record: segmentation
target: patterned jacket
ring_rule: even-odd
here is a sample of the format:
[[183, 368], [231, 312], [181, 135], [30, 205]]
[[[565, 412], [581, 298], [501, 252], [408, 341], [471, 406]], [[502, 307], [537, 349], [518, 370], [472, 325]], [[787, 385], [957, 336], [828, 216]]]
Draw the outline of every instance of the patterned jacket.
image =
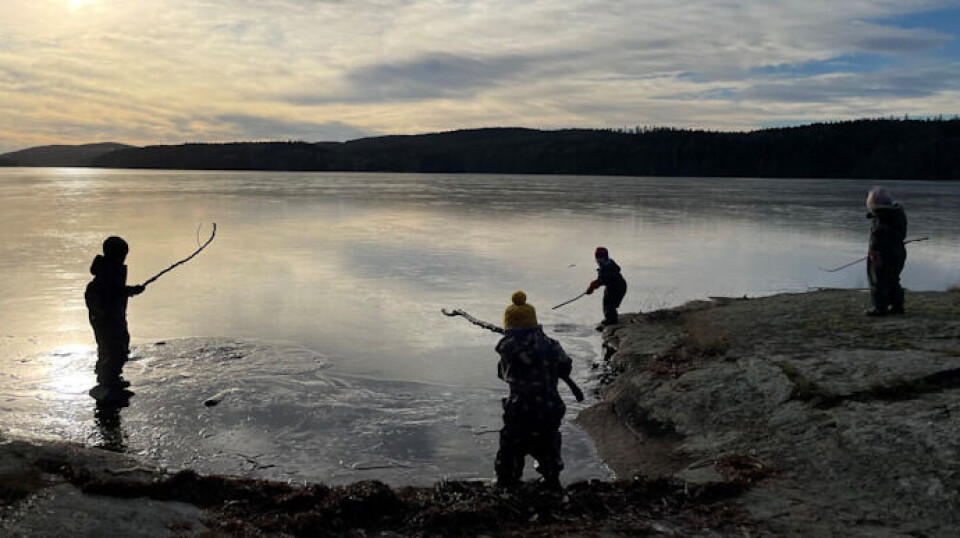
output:
[[496, 350], [500, 356], [498, 367], [498, 376], [510, 385], [511, 396], [525, 397], [526, 396], [559, 398], [557, 387], [559, 378], [570, 375], [572, 362], [559, 343], [545, 335], [541, 325], [510, 329], [505, 331], [505, 336], [497, 343]]

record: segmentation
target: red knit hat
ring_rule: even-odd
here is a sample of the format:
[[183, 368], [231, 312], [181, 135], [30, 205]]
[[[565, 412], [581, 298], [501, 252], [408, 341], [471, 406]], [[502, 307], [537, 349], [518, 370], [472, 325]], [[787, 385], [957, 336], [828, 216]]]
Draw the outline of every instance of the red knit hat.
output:
[[608, 252], [608, 251], [605, 247], [601, 246], [600, 246], [595, 249], [595, 255], [594, 253], [595, 258], [601, 258], [605, 259], [609, 257]]

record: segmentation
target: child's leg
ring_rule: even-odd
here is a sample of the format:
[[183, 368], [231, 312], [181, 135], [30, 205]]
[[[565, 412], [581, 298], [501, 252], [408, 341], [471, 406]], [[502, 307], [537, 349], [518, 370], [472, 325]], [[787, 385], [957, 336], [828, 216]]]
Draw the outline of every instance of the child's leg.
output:
[[564, 467], [561, 455], [562, 438], [560, 431], [556, 430], [555, 431], [538, 434], [531, 436], [531, 454], [536, 460], [536, 469], [544, 478], [546, 484], [550, 487], [557, 488], [561, 487], [559, 479], [560, 473]]
[[110, 387], [120, 387], [121, 383], [120, 376], [128, 355], [127, 344], [119, 327], [108, 327], [98, 339], [101, 343], [98, 347], [97, 379], [99, 384]]

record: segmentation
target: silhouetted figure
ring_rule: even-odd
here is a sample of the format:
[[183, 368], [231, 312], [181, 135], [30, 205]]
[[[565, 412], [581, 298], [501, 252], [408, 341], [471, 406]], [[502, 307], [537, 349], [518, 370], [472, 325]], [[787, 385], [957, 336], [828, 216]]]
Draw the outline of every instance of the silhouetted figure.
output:
[[509, 384], [511, 394], [503, 400], [503, 427], [500, 431], [499, 448], [495, 463], [498, 487], [510, 487], [519, 483], [522, 476], [526, 455], [531, 455], [536, 461], [536, 469], [543, 477], [547, 486], [560, 489], [559, 475], [562, 469], [560, 425], [566, 409], [557, 389], [559, 377], [570, 375], [572, 362], [558, 342], [546, 336], [537, 321], [535, 309], [526, 302], [526, 295], [520, 290], [512, 295], [512, 304], [507, 307], [504, 314], [504, 337], [497, 343], [496, 350], [500, 356], [498, 376]]
[[627, 291], [627, 284], [621, 273], [620, 267], [609, 257], [608, 250], [601, 246], [595, 249], [595, 257], [598, 267], [598, 278], [591, 282], [586, 291], [587, 294], [591, 294], [598, 288], [604, 285], [603, 308], [604, 318], [597, 330], [608, 325], [614, 325], [618, 323], [618, 309]]
[[865, 313], [871, 316], [882, 316], [888, 313], [899, 314], [904, 313], [904, 291], [900, 284], [900, 276], [906, 260], [906, 250], [904, 243], [907, 232], [907, 219], [902, 205], [898, 202], [893, 201], [891, 195], [881, 187], [875, 187], [869, 192], [866, 203], [868, 210], [867, 218], [871, 219], [871, 227], [867, 265], [867, 273], [871, 291], [872, 308]]
[[122, 370], [128, 358], [130, 337], [127, 326], [126, 313], [128, 298], [144, 291], [144, 286], [126, 286], [127, 268], [124, 262], [129, 250], [127, 243], [120, 237], [112, 236], [103, 241], [103, 255], [97, 255], [93, 261], [90, 270], [95, 278], [87, 285], [85, 296], [90, 321], [97, 343], [98, 359], [95, 370], [99, 386], [90, 391], [92, 396], [99, 401], [106, 399], [118, 399], [133, 394], [123, 389], [130, 384], [122, 379]]

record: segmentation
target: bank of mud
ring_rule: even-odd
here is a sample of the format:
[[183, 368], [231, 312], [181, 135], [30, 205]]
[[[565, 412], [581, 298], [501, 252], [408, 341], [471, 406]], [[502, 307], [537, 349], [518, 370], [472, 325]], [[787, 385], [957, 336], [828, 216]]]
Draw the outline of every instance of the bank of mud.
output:
[[753, 299], [716, 299], [651, 313], [622, 315], [622, 323], [602, 333], [609, 351], [601, 388], [602, 402], [582, 412], [575, 420], [593, 435], [601, 455], [621, 479], [613, 482], [577, 482], [556, 494], [533, 482], [509, 493], [478, 482], [442, 482], [430, 487], [389, 487], [375, 480], [335, 487], [200, 475], [190, 470], [171, 471], [149, 468], [130, 456], [68, 444], [31, 442], [0, 437], [0, 534], [7, 536], [55, 536], [69, 528], [75, 535], [172, 536], [739, 536], [776, 535], [949, 536], [958, 528], [960, 472], [957, 461], [960, 372], [960, 292], [910, 293], [905, 316], [870, 318], [863, 315], [868, 295], [857, 290], [830, 290]]

